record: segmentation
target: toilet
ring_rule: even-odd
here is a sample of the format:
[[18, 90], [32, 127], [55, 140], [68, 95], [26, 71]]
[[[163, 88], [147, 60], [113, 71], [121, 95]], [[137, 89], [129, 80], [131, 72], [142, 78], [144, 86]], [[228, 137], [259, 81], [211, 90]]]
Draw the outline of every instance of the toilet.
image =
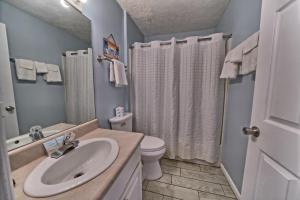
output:
[[[141, 148], [142, 158], [143, 168], [142, 170], [143, 174], [143, 178], [147, 180], [155, 180], [159, 179], [162, 175], [162, 171], [160, 165], [159, 160], [164, 154], [166, 150], [165, 143], [162, 139], [155, 137], [149, 136], [145, 136], [141, 143]], [[125, 113], [123, 117], [115, 117], [110, 119], [111, 126], [113, 130], [119, 130], [132, 132], [132, 118], [133, 114], [131, 113]]]

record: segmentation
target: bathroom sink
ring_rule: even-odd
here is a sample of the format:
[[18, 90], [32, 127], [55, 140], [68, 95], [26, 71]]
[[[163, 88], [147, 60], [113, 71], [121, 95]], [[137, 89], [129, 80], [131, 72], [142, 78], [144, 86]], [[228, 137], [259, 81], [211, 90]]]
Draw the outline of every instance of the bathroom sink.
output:
[[28, 195], [34, 197], [46, 197], [58, 194], [64, 192], [87, 182], [97, 176], [109, 167], [114, 161], [118, 155], [119, 147], [115, 140], [108, 138], [99, 138], [95, 139], [89, 139], [80, 142], [78, 147], [65, 155], [57, 159], [51, 158], [49, 157], [42, 161], [30, 174], [27, 178], [24, 185], [24, 192]]

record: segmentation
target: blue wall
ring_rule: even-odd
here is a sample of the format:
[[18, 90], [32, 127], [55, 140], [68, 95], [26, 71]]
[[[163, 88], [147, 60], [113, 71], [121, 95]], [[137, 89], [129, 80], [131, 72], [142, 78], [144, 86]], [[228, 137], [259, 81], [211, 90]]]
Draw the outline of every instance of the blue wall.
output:
[[204, 30], [194, 31], [188, 32], [184, 32], [168, 34], [157, 35], [147, 36], [145, 38], [145, 42], [148, 42], [156, 40], [160, 40], [164, 41], [165, 40], [169, 40], [173, 37], [175, 37], [177, 39], [183, 39], [190, 36], [205, 36], [211, 34], [215, 32], [215, 29], [208, 29]]
[[[94, 52], [94, 75], [95, 93], [96, 115], [100, 122], [100, 126], [104, 128], [109, 128], [108, 119], [114, 116], [114, 108], [120, 105], [123, 106], [128, 107], [128, 93], [127, 88], [117, 88], [109, 82], [109, 63], [105, 61], [100, 64], [96, 59], [98, 55], [103, 54], [103, 37], [106, 37], [112, 33], [116, 41], [120, 47], [121, 60], [124, 60], [124, 32], [123, 11], [116, 1], [108, 0], [89, 0], [85, 6], [83, 13], [91, 19], [92, 23], [92, 44]], [[143, 38], [143, 37], [138, 29], [134, 30], [136, 27], [130, 25], [130, 29], [128, 32], [128, 37], [131, 41], [135, 40], [138, 41]]]
[[[225, 128], [223, 146], [222, 161], [229, 174], [240, 191], [242, 187], [243, 175], [245, 164], [248, 137], [244, 136], [241, 130], [245, 126], [249, 126], [251, 117], [254, 83], [254, 74], [249, 74], [251, 75], [244, 76], [230, 82], [229, 87], [228, 102], [226, 116]], [[233, 47], [237, 45], [255, 32], [259, 30], [261, 6], [261, 0], [231, 0], [221, 20], [216, 29], [217, 32], [232, 33]]]
[[[33, 60], [42, 61], [48, 63], [60, 65], [62, 52], [69, 50], [85, 49], [91, 45], [84, 42], [71, 35], [67, 32], [61, 29], [55, 27], [14, 7], [6, 2], [0, 1], [0, 22], [6, 24], [10, 57], [19, 58], [25, 58]], [[37, 76], [37, 82], [31, 83], [24, 81], [17, 81], [15, 73], [15, 68], [13, 65], [12, 72], [14, 89], [20, 133], [24, 133], [28, 132], [29, 128], [34, 125], [40, 125], [45, 127], [64, 121], [64, 89], [63, 84], [47, 84], [42, 78], [42, 76]]]
[[132, 45], [135, 42], [144, 42], [144, 36], [143, 34], [137, 26], [129, 15], [127, 15], [127, 36], [128, 46]]

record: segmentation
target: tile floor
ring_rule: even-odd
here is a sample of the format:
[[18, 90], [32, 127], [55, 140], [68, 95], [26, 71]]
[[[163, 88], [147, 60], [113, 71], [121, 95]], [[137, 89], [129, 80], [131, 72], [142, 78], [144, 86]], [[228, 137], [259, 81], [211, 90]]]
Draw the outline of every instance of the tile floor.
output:
[[172, 160], [166, 159], [161, 159], [161, 165], [163, 172], [163, 176], [159, 180], [155, 181], [144, 181], [143, 186], [143, 200], [237, 200], [229, 185], [220, 168], [201, 165], [179, 161]]

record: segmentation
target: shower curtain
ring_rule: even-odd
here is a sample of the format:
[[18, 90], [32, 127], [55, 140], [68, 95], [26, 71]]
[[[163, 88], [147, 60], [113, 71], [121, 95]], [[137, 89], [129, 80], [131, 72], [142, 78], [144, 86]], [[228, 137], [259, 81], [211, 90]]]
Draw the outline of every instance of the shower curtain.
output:
[[94, 90], [93, 76], [92, 49], [89, 48], [88, 50], [68, 51], [67, 50], [66, 55], [63, 59], [64, 87], [65, 85], [65, 108], [66, 122], [77, 125], [86, 122], [95, 118]]
[[135, 131], [142, 132], [148, 135], [162, 138], [166, 143], [168, 158], [194, 159], [198, 159], [213, 163], [217, 162], [219, 158], [224, 96], [224, 82], [219, 78], [225, 55], [225, 42], [223, 38], [223, 34], [212, 34], [210, 40], [198, 41], [198, 37], [192, 37], [186, 38], [187, 43], [176, 43], [175, 37], [162, 46], [160, 41], [155, 41], [151, 42], [149, 47], [145, 47], [145, 45], [140, 43], [135, 43], [131, 55], [131, 108], [134, 115], [133, 124]]

